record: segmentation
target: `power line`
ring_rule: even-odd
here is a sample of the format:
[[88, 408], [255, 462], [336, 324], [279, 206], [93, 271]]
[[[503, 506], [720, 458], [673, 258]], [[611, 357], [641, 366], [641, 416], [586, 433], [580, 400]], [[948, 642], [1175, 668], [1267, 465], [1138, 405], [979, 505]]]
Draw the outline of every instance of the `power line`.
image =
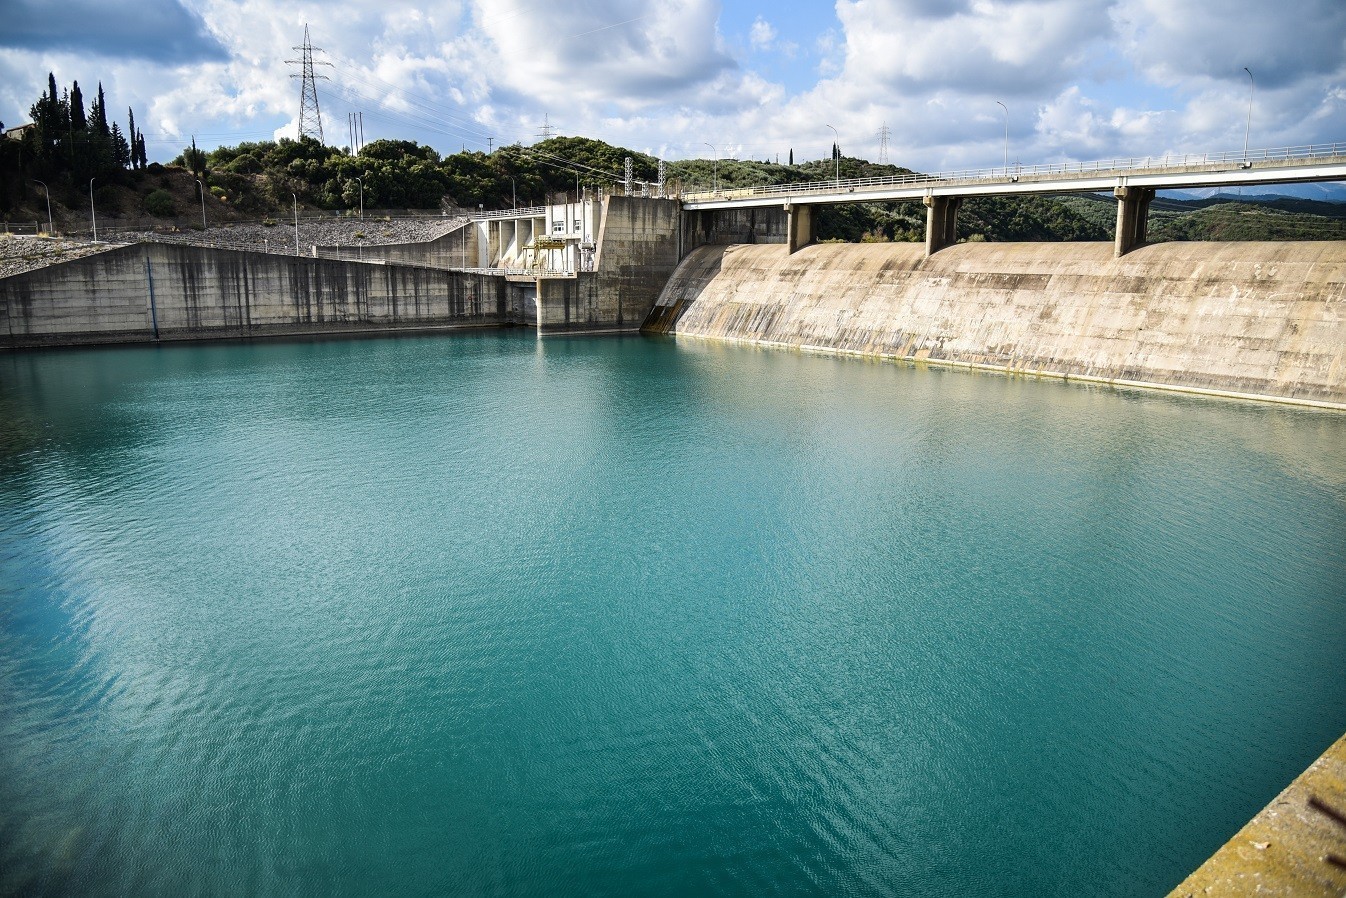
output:
[[[312, 56], [313, 50], [318, 49], [320, 53], [322, 48], [313, 48], [310, 41], [309, 26], [305, 23], [303, 45], [291, 49], [301, 50], [301, 60], [285, 60], [286, 64], [296, 64], [301, 66], [301, 73], [292, 73], [291, 78], [301, 78], [301, 102], [298, 129], [299, 138], [306, 136], [314, 137], [320, 143], [325, 143], [316, 88], [316, 79], [330, 80], [326, 75], [315, 76], [313, 69], [315, 64]], [[332, 66], [330, 62], [319, 62], [316, 64]]]

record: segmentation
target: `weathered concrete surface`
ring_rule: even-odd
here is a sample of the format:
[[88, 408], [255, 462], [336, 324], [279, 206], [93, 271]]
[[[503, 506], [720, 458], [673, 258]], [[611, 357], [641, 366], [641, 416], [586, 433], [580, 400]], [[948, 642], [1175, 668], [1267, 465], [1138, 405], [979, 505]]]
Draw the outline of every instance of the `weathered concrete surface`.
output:
[[790, 256], [782, 246], [708, 246], [691, 254], [665, 288], [645, 327], [654, 332], [1137, 385], [1316, 403], [1346, 408], [1346, 242], [1264, 243], [1173, 243], [1145, 246], [1114, 259], [1112, 243], [960, 244], [924, 258], [923, 246], [911, 244], [811, 245]]
[[540, 333], [627, 331], [639, 329], [679, 262], [680, 205], [674, 200], [611, 196], [605, 202], [598, 238], [594, 272], [582, 272], [573, 278], [538, 278], [536, 322]]
[[1346, 859], [1346, 828], [1310, 805], [1311, 797], [1346, 815], [1346, 737], [1342, 738], [1199, 868], [1170, 893], [1169, 898], [1192, 898], [1204, 896], [1231, 898], [1250, 895], [1285, 896], [1321, 896], [1334, 898], [1346, 894], [1346, 870], [1326, 862], [1328, 855]]
[[[682, 224], [682, 250], [683, 256], [702, 245], [755, 244], [776, 244], [788, 242], [790, 217], [783, 204], [775, 206], [685, 213]], [[812, 240], [812, 224], [808, 228], [808, 238], [798, 245], [805, 245]], [[811, 207], [801, 206], [807, 215]]]
[[425, 327], [488, 326], [512, 322], [504, 278], [409, 266], [369, 264], [144, 242], [0, 280], [0, 348], [171, 339], [189, 339]]
[[[465, 221], [459, 221], [451, 231], [430, 240], [395, 243], [363, 243], [357, 242], [341, 245], [316, 246], [316, 255], [325, 258], [357, 258], [368, 261], [383, 260], [397, 263], [427, 267], [450, 268], [470, 268], [479, 266], [479, 230]], [[370, 225], [370, 233], [375, 233], [379, 223], [375, 222]]]

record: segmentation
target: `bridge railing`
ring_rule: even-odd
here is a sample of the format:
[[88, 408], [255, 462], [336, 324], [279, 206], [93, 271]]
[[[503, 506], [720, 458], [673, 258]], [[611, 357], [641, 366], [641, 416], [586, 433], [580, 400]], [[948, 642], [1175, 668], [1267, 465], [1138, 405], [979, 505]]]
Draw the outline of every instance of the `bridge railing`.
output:
[[485, 211], [478, 212], [471, 215], [473, 221], [489, 219], [523, 217], [538, 217], [546, 214], [547, 206], [512, 209]]
[[1084, 162], [1045, 163], [1029, 165], [1016, 164], [1007, 167], [955, 170], [936, 173], [912, 173], [878, 177], [844, 179], [711, 190], [683, 190], [683, 202], [702, 202], [776, 196], [784, 197], [879, 187], [905, 187], [957, 183], [968, 183], [1113, 173], [1155, 169], [1181, 171], [1211, 166], [1246, 165], [1262, 162], [1301, 162], [1346, 157], [1346, 142], [1337, 143], [1200, 154], [1167, 154], [1162, 156], [1130, 157]]

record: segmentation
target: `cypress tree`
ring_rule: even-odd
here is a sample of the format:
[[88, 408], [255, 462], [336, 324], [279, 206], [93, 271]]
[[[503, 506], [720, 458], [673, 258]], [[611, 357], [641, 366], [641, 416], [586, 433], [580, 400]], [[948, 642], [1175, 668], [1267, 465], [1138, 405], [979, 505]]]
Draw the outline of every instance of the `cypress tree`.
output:
[[129, 138], [130, 144], [129, 148], [130, 152], [129, 161], [132, 169], [137, 169], [136, 137], [138, 133], [136, 129], [133, 109], [128, 106], [128, 129], [127, 134]]
[[793, 150], [791, 147], [789, 151], [788, 163], [790, 166], [794, 166]]
[[139, 162], [139, 166], [142, 170], [147, 167], [147, 162], [144, 137], [142, 132], [137, 135], [136, 142], [136, 151]]
[[98, 85], [97, 99], [93, 110], [90, 115], [91, 123], [97, 134], [103, 137], [110, 137], [110, 132], [106, 110], [106, 106], [103, 88], [100, 81]]
[[77, 81], [74, 80], [70, 95], [70, 110], [72, 127], [79, 132], [87, 129], [87, 118], [81, 91]]

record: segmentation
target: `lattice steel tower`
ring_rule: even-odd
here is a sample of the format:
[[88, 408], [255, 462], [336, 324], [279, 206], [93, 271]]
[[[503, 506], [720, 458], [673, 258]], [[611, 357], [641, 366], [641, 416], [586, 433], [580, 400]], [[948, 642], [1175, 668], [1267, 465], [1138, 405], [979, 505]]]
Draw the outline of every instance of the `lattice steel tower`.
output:
[[879, 149], [878, 164], [888, 164], [888, 149], [891, 131], [885, 122], [881, 127], [878, 133], [879, 139]]
[[321, 48], [311, 47], [308, 24], [305, 24], [303, 45], [291, 48], [301, 51], [301, 58], [296, 60], [287, 60], [286, 63], [301, 66], [300, 73], [292, 73], [290, 77], [301, 79], [301, 103], [298, 130], [298, 137], [310, 136], [325, 144], [316, 88], [316, 79], [329, 80], [326, 75], [317, 76], [314, 72], [314, 65], [323, 65], [332, 66], [330, 62], [314, 62], [312, 53], [316, 49], [321, 52]]

